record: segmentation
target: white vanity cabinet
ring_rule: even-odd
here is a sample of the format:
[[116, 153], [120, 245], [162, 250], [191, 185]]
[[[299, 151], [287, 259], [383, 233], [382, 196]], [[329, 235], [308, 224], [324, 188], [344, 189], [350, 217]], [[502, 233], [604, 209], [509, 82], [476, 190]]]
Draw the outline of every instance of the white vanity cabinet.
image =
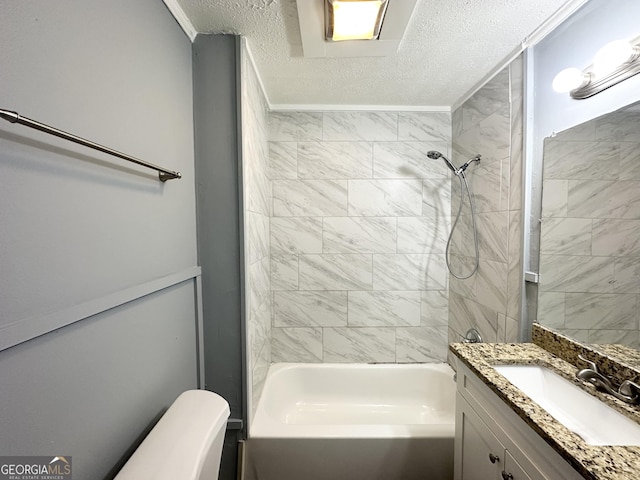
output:
[[[533, 480], [511, 455], [509, 451], [498, 439], [462, 397], [458, 396], [457, 400], [459, 408], [457, 410], [456, 421], [461, 426], [460, 430], [461, 446], [460, 444], [461, 460], [460, 470], [456, 475], [455, 479], [474, 480], [502, 479], [507, 480]], [[536, 476], [533, 478], [545, 478]]]
[[556, 452], [470, 370], [462, 362], [458, 362], [457, 378], [455, 456], [454, 463], [454, 480], [570, 480], [583, 478]]

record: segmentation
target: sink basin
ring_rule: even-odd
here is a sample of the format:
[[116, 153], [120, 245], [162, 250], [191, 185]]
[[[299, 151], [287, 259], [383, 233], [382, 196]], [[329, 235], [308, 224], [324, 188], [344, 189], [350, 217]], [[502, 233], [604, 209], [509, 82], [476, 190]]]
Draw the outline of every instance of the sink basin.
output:
[[621, 414], [606, 404], [561, 376], [549, 369], [538, 365], [495, 365], [495, 369], [568, 429], [580, 436], [588, 445], [611, 446], [635, 446], [640, 445], [640, 425]]

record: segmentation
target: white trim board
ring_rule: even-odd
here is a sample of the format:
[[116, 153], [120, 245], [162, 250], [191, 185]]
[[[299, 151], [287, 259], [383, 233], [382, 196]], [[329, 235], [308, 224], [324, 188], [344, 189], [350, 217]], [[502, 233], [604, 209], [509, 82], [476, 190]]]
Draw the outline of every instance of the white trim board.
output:
[[272, 110], [272, 106], [270, 101], [259, 70], [256, 65], [254, 57], [247, 38], [245, 36], [241, 36], [241, 41], [245, 48], [245, 51], [248, 57], [248, 59], [254, 70], [256, 76], [269, 110]]
[[198, 33], [193, 24], [187, 16], [182, 8], [178, 3], [177, 0], [163, 0], [163, 2], [192, 43], [195, 39]]
[[54, 312], [34, 317], [19, 320], [10, 324], [0, 326], [0, 351], [4, 350], [37, 337], [103, 312], [172, 286], [197, 277], [201, 276], [201, 267], [191, 267], [186, 270], [131, 287]]
[[198, 389], [205, 389], [205, 371], [204, 348], [204, 318], [203, 307], [202, 278], [199, 273], [195, 278], [195, 296], [197, 323], [196, 321], [197, 343], [197, 354], [198, 376]]
[[401, 112], [451, 112], [451, 108], [447, 106], [414, 106], [392, 105], [331, 105], [309, 104], [275, 104], [270, 107], [271, 112], [301, 111], [312, 112], [350, 111], [378, 111]]
[[548, 19], [537, 28], [527, 37], [523, 41], [523, 49], [537, 44], [572, 15], [581, 7], [590, 0], [571, 0], [561, 7]]

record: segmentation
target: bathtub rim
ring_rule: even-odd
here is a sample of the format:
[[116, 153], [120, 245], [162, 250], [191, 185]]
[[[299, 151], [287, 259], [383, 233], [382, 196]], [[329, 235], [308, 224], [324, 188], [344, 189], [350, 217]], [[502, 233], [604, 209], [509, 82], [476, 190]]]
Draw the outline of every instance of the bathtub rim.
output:
[[452, 438], [455, 433], [455, 403], [451, 408], [451, 422], [445, 423], [421, 424], [355, 424], [341, 425], [313, 424], [309, 425], [297, 424], [284, 424], [274, 419], [265, 410], [263, 403], [264, 393], [268, 386], [271, 378], [280, 372], [295, 368], [314, 369], [395, 369], [434, 370], [451, 376], [451, 390], [455, 393], [454, 371], [448, 363], [414, 363], [406, 364], [384, 363], [298, 363], [285, 362], [271, 364], [268, 371], [261, 396], [252, 422], [248, 430], [248, 438], [260, 439], [275, 438], [281, 439], [288, 438], [315, 438], [319, 439], [324, 438]]

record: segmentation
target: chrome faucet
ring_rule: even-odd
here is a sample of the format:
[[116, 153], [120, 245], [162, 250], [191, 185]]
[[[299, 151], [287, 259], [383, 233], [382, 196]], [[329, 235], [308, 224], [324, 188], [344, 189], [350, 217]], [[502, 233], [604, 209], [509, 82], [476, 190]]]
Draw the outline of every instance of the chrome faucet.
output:
[[640, 404], [640, 385], [634, 382], [629, 380], [625, 380], [620, 386], [618, 390], [619, 394], [624, 397], [620, 399], [629, 398], [633, 400], [628, 403]]
[[610, 378], [605, 376], [599, 372], [596, 364], [579, 355], [578, 358], [588, 364], [589, 368], [579, 370], [576, 374], [576, 377], [591, 383], [598, 389], [604, 391], [625, 402], [636, 405], [640, 403], [640, 385], [630, 380], [625, 380], [616, 390]]
[[479, 332], [476, 328], [471, 328], [467, 330], [467, 331], [464, 338], [462, 339], [462, 343], [482, 343], [483, 341], [482, 337]]

